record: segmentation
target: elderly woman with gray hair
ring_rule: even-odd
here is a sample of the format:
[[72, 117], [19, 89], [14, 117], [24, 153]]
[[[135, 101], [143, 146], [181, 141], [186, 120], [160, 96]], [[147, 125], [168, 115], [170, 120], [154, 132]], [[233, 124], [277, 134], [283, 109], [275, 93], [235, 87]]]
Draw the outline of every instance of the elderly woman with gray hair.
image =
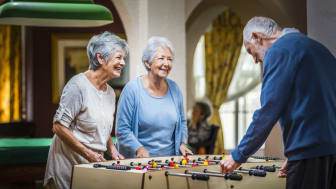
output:
[[128, 45], [124, 40], [108, 32], [103, 33], [92, 37], [89, 42], [87, 48], [87, 52], [90, 62], [89, 70], [73, 77], [65, 86], [59, 103], [59, 106], [54, 117], [52, 130], [55, 134], [52, 141], [50, 148], [44, 181], [44, 185], [50, 188], [70, 188], [72, 165], [94, 162], [106, 161], [103, 155], [105, 151], [114, 159], [125, 159], [116, 149], [113, 143], [110, 135], [112, 130], [115, 107], [115, 94], [113, 90], [107, 83], [110, 79], [120, 77], [121, 72], [125, 64], [125, 58], [128, 53]]
[[123, 90], [118, 103], [116, 123], [117, 127], [116, 133], [118, 141], [119, 152], [126, 157], [138, 157], [163, 156], [184, 154], [188, 153], [192, 153], [186, 146], [187, 132], [187, 128], [183, 105], [183, 98], [180, 90], [177, 84], [173, 81], [167, 78], [173, 66], [174, 54], [174, 49], [172, 43], [164, 37], [152, 37], [149, 40], [143, 54], [142, 61], [147, 71], [147, 74], [136, 78], [128, 83]]

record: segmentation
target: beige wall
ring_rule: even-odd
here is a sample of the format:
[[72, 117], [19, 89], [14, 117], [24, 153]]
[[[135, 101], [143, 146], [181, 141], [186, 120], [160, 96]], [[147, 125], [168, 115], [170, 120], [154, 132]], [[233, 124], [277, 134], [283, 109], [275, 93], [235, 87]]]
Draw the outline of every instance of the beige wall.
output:
[[326, 0], [322, 1], [318, 0], [309, 0], [307, 3], [307, 23], [308, 35], [314, 39], [319, 41], [323, 44], [332, 52], [335, 57], [336, 55], [336, 0]]
[[118, 11], [125, 28], [130, 50], [130, 80], [138, 76], [145, 74], [146, 72], [141, 62], [142, 52], [148, 39], [153, 35], [167, 37], [174, 45], [176, 52], [173, 70], [168, 77], [177, 82], [184, 96], [184, 102], [186, 102], [186, 79], [185, 75], [186, 71], [186, 64], [185, 27], [185, 5], [184, 0], [112, 0], [115, 6]]

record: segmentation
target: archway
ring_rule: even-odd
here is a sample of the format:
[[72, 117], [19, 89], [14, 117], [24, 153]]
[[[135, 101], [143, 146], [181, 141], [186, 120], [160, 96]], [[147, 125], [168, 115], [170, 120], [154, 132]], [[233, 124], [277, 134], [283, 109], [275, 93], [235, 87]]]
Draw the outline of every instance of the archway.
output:
[[[194, 54], [197, 44], [200, 38], [205, 32], [215, 18], [224, 11], [229, 8], [239, 15], [243, 23], [245, 23], [254, 16], [266, 16], [275, 19], [281, 26], [288, 27], [296, 27], [304, 33], [306, 33], [306, 0], [301, 0], [295, 3], [287, 1], [252, 1], [254, 2], [240, 0], [236, 1], [232, 0], [223, 1], [217, 0], [209, 0], [207, 1], [203, 0], [195, 7], [186, 21], [186, 39], [187, 52], [186, 56], [187, 62], [187, 107], [191, 108], [195, 99], [195, 85], [193, 76]], [[251, 89], [251, 85], [247, 88]]]

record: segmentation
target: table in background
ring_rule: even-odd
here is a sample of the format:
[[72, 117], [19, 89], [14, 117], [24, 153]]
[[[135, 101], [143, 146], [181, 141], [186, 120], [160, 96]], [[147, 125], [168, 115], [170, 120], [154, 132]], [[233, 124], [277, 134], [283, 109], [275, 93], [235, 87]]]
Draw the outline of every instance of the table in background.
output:
[[45, 168], [48, 156], [49, 149], [51, 142], [52, 138], [2, 138], [0, 141], [0, 183], [21, 183], [34, 182], [37, 180], [42, 180], [44, 177]]
[[[10, 183], [29, 182], [33, 182], [37, 180], [43, 180], [50, 146], [52, 138], [0, 138], [0, 183]], [[111, 160], [111, 158], [105, 152], [105, 157], [107, 160]], [[112, 137], [114, 143], [116, 143], [116, 138]]]

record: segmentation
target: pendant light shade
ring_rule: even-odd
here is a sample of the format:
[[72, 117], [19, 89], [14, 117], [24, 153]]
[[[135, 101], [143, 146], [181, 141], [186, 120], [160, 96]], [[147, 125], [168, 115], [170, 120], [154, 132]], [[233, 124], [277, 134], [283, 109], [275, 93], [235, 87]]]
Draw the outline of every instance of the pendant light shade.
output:
[[90, 0], [18, 0], [12, 0], [0, 6], [0, 24], [34, 26], [57, 27], [92, 27], [105, 25], [113, 22], [113, 18], [111, 12], [106, 7], [99, 5], [95, 4]]

